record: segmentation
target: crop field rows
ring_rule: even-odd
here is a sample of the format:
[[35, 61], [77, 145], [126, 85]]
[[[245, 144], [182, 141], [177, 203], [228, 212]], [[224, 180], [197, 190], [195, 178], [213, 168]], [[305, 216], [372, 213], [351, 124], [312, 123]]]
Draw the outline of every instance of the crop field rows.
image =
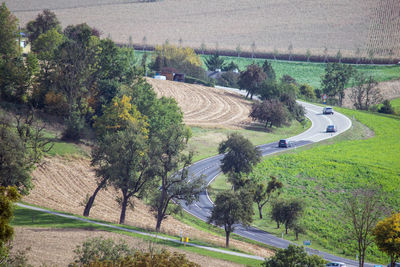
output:
[[[117, 43], [128, 43], [130, 36], [134, 44], [141, 44], [145, 43], [154, 45], [163, 43], [168, 39], [170, 43], [178, 44], [181, 39], [183, 45], [198, 48], [203, 44], [209, 49], [228, 49], [235, 50], [239, 45], [242, 51], [270, 52], [276, 50], [281, 53], [287, 53], [289, 45], [293, 45], [293, 53], [305, 53], [309, 48], [313, 55], [323, 54], [326, 47], [327, 53], [334, 56], [340, 48], [342, 56], [354, 56], [358, 47], [363, 55], [367, 56], [366, 50], [370, 21], [378, 21], [373, 17], [381, 14], [373, 11], [378, 9], [377, 0], [338, 0], [334, 1], [318, 0], [282, 0], [262, 1], [240, 0], [203, 1], [195, 0], [166, 0], [147, 3], [137, 3], [137, 1], [107, 0], [96, 1], [92, 0], [70, 1], [35, 0], [31, 1], [23, 0], [6, 0], [7, 7], [18, 17], [21, 27], [36, 17], [41, 9], [48, 8], [54, 11], [64, 27], [71, 24], [86, 23], [97, 28], [103, 33], [103, 37], [110, 37]], [[385, 32], [385, 44], [390, 45], [396, 43], [395, 25]], [[380, 32], [372, 29], [369, 38], [373, 39], [376, 34], [381, 39]]]
[[368, 39], [367, 50], [377, 55], [385, 55], [396, 56], [400, 55], [400, 1], [396, 0], [380, 0], [378, 5], [374, 8], [369, 30]]

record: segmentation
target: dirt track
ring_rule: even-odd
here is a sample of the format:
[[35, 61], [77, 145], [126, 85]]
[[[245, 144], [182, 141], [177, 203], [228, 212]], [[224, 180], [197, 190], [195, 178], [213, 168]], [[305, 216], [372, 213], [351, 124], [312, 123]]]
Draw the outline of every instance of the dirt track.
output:
[[251, 122], [248, 116], [251, 108], [251, 102], [243, 99], [243, 97], [237, 94], [210, 87], [170, 81], [159, 80], [148, 78], [147, 80], [153, 87], [159, 96], [163, 96], [172, 97], [176, 99], [184, 114], [184, 120], [185, 124], [199, 126], [212, 127], [235, 128], [248, 126]]

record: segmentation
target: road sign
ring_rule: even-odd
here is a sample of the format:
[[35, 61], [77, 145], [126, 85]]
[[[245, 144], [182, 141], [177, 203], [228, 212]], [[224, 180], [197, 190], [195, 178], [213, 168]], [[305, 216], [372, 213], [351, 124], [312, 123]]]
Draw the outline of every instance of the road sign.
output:
[[303, 243], [303, 245], [310, 246], [311, 245], [311, 241], [309, 240], [304, 240]]
[[327, 95], [325, 93], [322, 98], [324, 99], [322, 100], [326, 100], [327, 99]]

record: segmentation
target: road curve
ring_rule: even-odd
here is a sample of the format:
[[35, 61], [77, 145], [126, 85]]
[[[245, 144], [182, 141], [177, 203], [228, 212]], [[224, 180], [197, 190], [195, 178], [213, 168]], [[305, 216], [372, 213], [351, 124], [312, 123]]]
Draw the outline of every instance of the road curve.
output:
[[[288, 138], [294, 145], [290, 148], [279, 148], [276, 142], [258, 146], [263, 156], [272, 154], [290, 149], [295, 149], [298, 147], [331, 138], [349, 129], [352, 125], [351, 120], [342, 114], [336, 112], [332, 115], [326, 115], [322, 114], [322, 107], [300, 101], [297, 101], [306, 108], [306, 115], [310, 120], [312, 124], [310, 128], [304, 132], [296, 136]], [[241, 225], [236, 225], [235, 233], [244, 237], [279, 248], [287, 248], [291, 242], [254, 227], [244, 227]], [[208, 185], [220, 174], [220, 162], [223, 157], [221, 154], [197, 162], [189, 167], [189, 174], [196, 176], [203, 175]], [[207, 221], [213, 207], [213, 203], [209, 197], [207, 191], [202, 192], [198, 201], [190, 205], [181, 202], [182, 207], [189, 213], [204, 221]], [[312, 249], [307, 249], [308, 253], [319, 255], [329, 261], [334, 261], [343, 262], [350, 266], [358, 266], [358, 262], [344, 258], [338, 257], [327, 253]], [[337, 127], [337, 133], [326, 133], [326, 126], [332, 124]], [[365, 266], [372, 267], [374, 264], [365, 264]]]

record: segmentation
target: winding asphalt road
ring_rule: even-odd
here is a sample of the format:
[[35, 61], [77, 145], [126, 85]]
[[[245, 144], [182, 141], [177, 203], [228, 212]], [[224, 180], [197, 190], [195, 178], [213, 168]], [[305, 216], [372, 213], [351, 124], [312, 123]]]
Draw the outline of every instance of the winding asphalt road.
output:
[[[258, 146], [263, 156], [272, 154], [290, 149], [294, 149], [309, 144], [331, 138], [349, 129], [352, 124], [350, 119], [343, 115], [336, 112], [332, 115], [322, 115], [322, 107], [299, 101], [298, 102], [306, 108], [306, 116], [310, 119], [312, 126], [306, 131], [296, 136], [289, 138], [294, 144], [291, 148], [279, 148], [276, 142]], [[254, 227], [244, 227], [241, 225], [236, 225], [235, 233], [244, 237], [279, 248], [287, 248], [291, 242], [277, 237], [269, 233]], [[218, 155], [213, 157], [202, 160], [190, 166], [189, 171], [190, 175], [198, 176], [202, 174], [209, 185], [220, 173], [220, 162], [224, 155]], [[188, 212], [202, 220], [207, 221], [213, 207], [213, 203], [209, 197], [207, 191], [202, 192], [198, 201], [190, 205], [181, 202], [182, 207]], [[343, 262], [350, 266], [358, 266], [358, 262], [353, 260], [346, 259], [313, 249], [306, 249], [311, 254], [321, 255], [325, 260], [332, 261]], [[338, 131], [335, 133], [326, 133], [326, 126], [332, 124], [336, 126]], [[372, 267], [374, 264], [365, 264], [365, 266]]]

